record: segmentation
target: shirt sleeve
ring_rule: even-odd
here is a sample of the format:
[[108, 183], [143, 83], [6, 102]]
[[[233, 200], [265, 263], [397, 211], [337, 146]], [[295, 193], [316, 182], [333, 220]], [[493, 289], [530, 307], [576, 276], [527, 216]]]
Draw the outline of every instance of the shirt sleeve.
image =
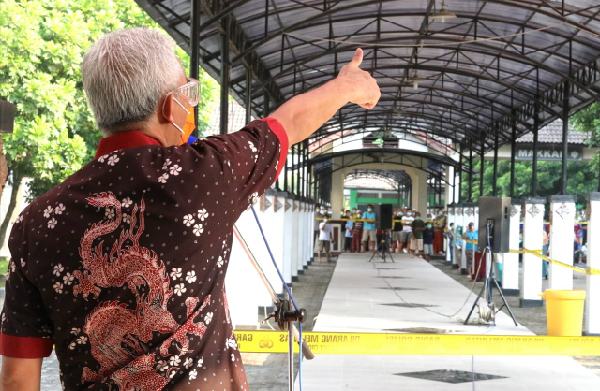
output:
[[244, 210], [260, 196], [274, 182], [284, 166], [288, 151], [289, 143], [287, 135], [281, 124], [274, 118], [268, 117], [264, 119], [253, 121], [241, 130], [230, 134], [206, 138], [191, 146], [203, 155], [210, 149], [217, 159], [224, 176], [223, 180], [230, 194], [234, 196], [239, 206]]
[[[9, 263], [8, 277], [6, 282], [4, 307], [1, 314], [0, 333], [0, 355], [21, 358], [35, 358], [46, 357], [50, 355], [53, 347], [52, 334], [52, 327], [38, 289], [26, 276], [27, 261], [21, 256], [18, 247], [21, 243], [12, 234], [9, 243], [9, 247], [12, 257]], [[19, 230], [22, 224], [15, 224], [13, 232]]]

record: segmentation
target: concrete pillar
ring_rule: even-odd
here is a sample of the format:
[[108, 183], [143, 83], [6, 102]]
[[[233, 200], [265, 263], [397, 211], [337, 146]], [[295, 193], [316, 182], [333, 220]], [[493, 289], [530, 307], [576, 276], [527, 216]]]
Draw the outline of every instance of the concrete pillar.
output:
[[[587, 264], [589, 268], [600, 269], [600, 192], [590, 193], [588, 208], [588, 238], [587, 245], [588, 249]], [[600, 335], [600, 275], [588, 275], [586, 277], [586, 292], [584, 333], [587, 335]]]
[[[573, 245], [575, 238], [574, 230], [576, 206], [575, 205], [575, 197], [567, 195], [555, 195], [550, 197], [551, 226], [550, 237], [550, 246], [549, 257], [572, 266], [574, 260]], [[564, 289], [569, 290], [573, 289], [573, 270], [556, 264], [549, 264], [549, 283], [550, 289]]]
[[[502, 288], [504, 295], [518, 296], [519, 292], [519, 254], [515, 253], [506, 253], [501, 256], [503, 265]], [[521, 204], [513, 201], [510, 212], [509, 233], [509, 250], [520, 250], [520, 245], [519, 241], [520, 237]]]
[[411, 176], [412, 182], [412, 202], [413, 208], [421, 213], [422, 218], [425, 218], [427, 214], [427, 173], [419, 170]]
[[331, 202], [331, 208], [333, 212], [333, 216], [337, 216], [343, 208], [343, 198], [344, 182], [346, 171], [342, 169], [332, 173]]
[[[524, 307], [541, 306], [543, 303], [541, 298], [542, 288], [542, 262], [540, 258], [533, 254], [524, 254], [522, 272], [520, 280], [520, 307]], [[525, 211], [523, 239], [523, 248], [537, 251], [542, 250], [543, 242], [543, 221], [545, 205], [545, 198], [531, 197], [524, 200], [523, 205]], [[573, 246], [570, 242], [568, 246]]]

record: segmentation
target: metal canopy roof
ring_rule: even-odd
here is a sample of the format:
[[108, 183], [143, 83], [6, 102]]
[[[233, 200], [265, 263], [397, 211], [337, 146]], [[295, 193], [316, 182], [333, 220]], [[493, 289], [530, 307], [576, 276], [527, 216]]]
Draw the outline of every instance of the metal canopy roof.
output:
[[[535, 112], [539, 111], [539, 126], [545, 125], [560, 116], [566, 90], [571, 113], [593, 102], [600, 91], [600, 5], [598, 0], [445, 0], [445, 8], [457, 17], [442, 22], [432, 16], [441, 12], [442, 0], [246, 0], [228, 1], [204, 0], [201, 6], [201, 60], [206, 70], [219, 80], [221, 68], [220, 46], [223, 31], [229, 27], [231, 54], [231, 86], [234, 96], [241, 102], [247, 102], [247, 67], [252, 68], [251, 100], [254, 112], [262, 114], [266, 90], [271, 103], [270, 109], [296, 93], [306, 90], [334, 77], [341, 66], [349, 61], [355, 48], [365, 48], [364, 67], [378, 79], [383, 93], [380, 103], [372, 112], [348, 105], [314, 136], [313, 140], [339, 132], [342, 137], [359, 132], [367, 133], [379, 128], [399, 132], [423, 132], [451, 139], [468, 147], [489, 149], [494, 144], [497, 133], [500, 145], [532, 129]], [[189, 50], [190, 0], [137, 0], [174, 38], [183, 49]]]

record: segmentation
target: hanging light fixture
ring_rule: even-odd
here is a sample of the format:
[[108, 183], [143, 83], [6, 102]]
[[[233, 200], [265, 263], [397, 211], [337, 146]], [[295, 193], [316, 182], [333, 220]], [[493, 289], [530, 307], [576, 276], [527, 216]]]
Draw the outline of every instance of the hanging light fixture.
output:
[[442, 0], [441, 6], [440, 10], [435, 12], [430, 16], [430, 20], [433, 22], [439, 22], [444, 23], [449, 20], [456, 19], [457, 15], [453, 12], [451, 12], [446, 8], [445, 4], [445, 0]]

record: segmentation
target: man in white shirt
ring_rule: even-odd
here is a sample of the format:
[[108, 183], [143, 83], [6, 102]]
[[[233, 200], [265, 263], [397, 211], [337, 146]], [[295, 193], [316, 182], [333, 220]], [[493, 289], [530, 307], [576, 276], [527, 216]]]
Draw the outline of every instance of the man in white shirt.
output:
[[326, 253], [326, 262], [329, 262], [330, 256], [330, 252], [331, 244], [333, 236], [333, 229], [330, 223], [329, 225], [327, 218], [320, 223], [319, 228], [319, 262], [322, 262], [321, 255], [323, 251]]

